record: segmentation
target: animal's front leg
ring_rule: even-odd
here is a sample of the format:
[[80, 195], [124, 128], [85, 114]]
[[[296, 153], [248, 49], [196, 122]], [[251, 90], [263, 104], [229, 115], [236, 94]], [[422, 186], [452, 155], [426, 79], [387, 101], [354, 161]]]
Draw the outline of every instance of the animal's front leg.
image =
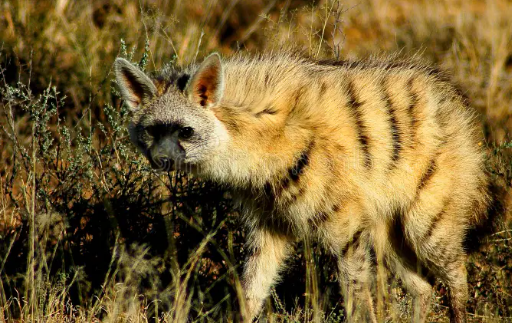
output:
[[369, 250], [368, 236], [365, 233], [361, 234], [357, 233], [352, 238], [350, 243], [344, 247], [338, 260], [338, 266], [341, 289], [344, 297], [345, 307], [348, 322], [368, 322], [377, 323], [377, 320], [370, 287], [372, 283], [372, 274], [374, 270]]
[[245, 294], [245, 307], [242, 313], [246, 322], [250, 322], [255, 317], [259, 314], [264, 300], [268, 297], [270, 289], [278, 278], [279, 272], [283, 269], [285, 261], [292, 249], [291, 242], [288, 237], [263, 229], [259, 229], [251, 232], [248, 243], [251, 254], [245, 266], [243, 276], [243, 286]]

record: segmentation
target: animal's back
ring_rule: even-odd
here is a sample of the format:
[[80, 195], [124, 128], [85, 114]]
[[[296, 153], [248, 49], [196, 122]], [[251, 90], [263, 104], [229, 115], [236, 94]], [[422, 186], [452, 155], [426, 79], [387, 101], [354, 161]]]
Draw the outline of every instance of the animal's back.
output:
[[300, 227], [319, 216], [325, 221], [346, 202], [358, 201], [358, 207], [371, 219], [379, 221], [401, 216], [412, 225], [408, 233], [411, 239], [427, 239], [439, 222], [446, 221], [445, 217], [465, 228], [484, 214], [488, 200], [480, 133], [474, 122], [474, 116], [464, 97], [441, 72], [410, 62], [316, 62], [292, 56], [262, 56], [258, 59], [236, 58], [226, 63], [226, 83], [225, 102], [228, 109], [219, 108], [217, 116], [228, 125], [234, 140], [254, 155], [249, 186], [264, 189], [262, 194], [273, 200], [273, 207], [283, 210]]

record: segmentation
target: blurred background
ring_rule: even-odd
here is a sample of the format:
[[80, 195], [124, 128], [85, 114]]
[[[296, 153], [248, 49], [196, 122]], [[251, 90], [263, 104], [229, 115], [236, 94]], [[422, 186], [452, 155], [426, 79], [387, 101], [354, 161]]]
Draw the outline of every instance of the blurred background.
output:
[[[229, 193], [213, 184], [179, 174], [156, 175], [130, 145], [126, 131], [128, 114], [116, 91], [111, 65], [118, 55], [129, 59], [147, 71], [159, 70], [167, 64], [187, 65], [198, 61], [215, 50], [225, 56], [238, 52], [256, 52], [294, 48], [313, 58], [362, 59], [374, 56], [415, 57], [446, 70], [467, 94], [485, 133], [490, 171], [503, 188], [509, 189], [512, 177], [510, 130], [512, 125], [512, 2], [508, 0], [343, 0], [265, 0], [128, 1], [2, 0], [0, 8], [0, 319], [26, 321], [47, 318], [51, 321], [122, 321], [126, 320], [214, 322], [238, 320], [239, 273], [244, 260], [243, 235]], [[313, 245], [300, 244], [291, 268], [266, 304], [266, 320], [280, 322], [312, 321], [343, 322], [342, 300], [328, 258]], [[468, 308], [472, 322], [498, 322], [512, 320], [512, 250], [511, 217], [508, 213], [496, 231], [468, 261], [471, 287]], [[380, 318], [389, 321], [410, 321], [410, 300], [391, 278], [380, 295]], [[446, 289], [437, 282], [429, 321], [447, 322]]]

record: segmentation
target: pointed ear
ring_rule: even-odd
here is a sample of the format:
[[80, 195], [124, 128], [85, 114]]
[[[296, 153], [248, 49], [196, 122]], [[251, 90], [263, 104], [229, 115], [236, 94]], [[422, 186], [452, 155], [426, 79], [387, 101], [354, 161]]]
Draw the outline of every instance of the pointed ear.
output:
[[190, 80], [187, 85], [186, 92], [191, 101], [203, 107], [208, 108], [215, 106], [219, 103], [222, 98], [224, 87], [224, 80], [223, 69], [219, 54], [213, 53], [204, 60]]
[[117, 58], [115, 61], [114, 66], [117, 82], [123, 98], [132, 111], [136, 110], [141, 107], [151, 99], [157, 92], [156, 87], [149, 77], [138, 68], [130, 63], [130, 62], [122, 58]]

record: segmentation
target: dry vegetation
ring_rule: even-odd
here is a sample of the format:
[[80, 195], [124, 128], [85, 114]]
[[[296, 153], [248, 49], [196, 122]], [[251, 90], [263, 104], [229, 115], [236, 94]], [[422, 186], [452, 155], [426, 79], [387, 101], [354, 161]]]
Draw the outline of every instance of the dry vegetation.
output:
[[[501, 184], [509, 188], [512, 179], [511, 144], [507, 139], [512, 125], [512, 2], [503, 0], [373, 0], [345, 1], [257, 0], [135, 1], [3, 0], [0, 5], [0, 320], [66, 322], [121, 321], [211, 322], [238, 321], [239, 274], [244, 257], [244, 233], [240, 231], [236, 210], [232, 209], [230, 196], [219, 187], [177, 174], [156, 175], [133, 150], [125, 130], [127, 114], [112, 84], [112, 64], [115, 56], [125, 56], [148, 70], [160, 69], [165, 64], [190, 64], [214, 50], [226, 55], [238, 51], [258, 51], [294, 47], [313, 57], [357, 58], [394, 53], [404, 57], [415, 56], [450, 71], [479, 112], [487, 140], [490, 170]], [[291, 270], [267, 303], [265, 317], [270, 322], [343, 322], [342, 301], [326, 255], [314, 252], [315, 245], [300, 245]], [[471, 299], [467, 307], [471, 322], [512, 322], [512, 246], [511, 215], [507, 215], [468, 262]], [[377, 301], [382, 321], [409, 321], [410, 303], [397, 282], [389, 278]], [[446, 290], [437, 284], [429, 321], [446, 322]]]

